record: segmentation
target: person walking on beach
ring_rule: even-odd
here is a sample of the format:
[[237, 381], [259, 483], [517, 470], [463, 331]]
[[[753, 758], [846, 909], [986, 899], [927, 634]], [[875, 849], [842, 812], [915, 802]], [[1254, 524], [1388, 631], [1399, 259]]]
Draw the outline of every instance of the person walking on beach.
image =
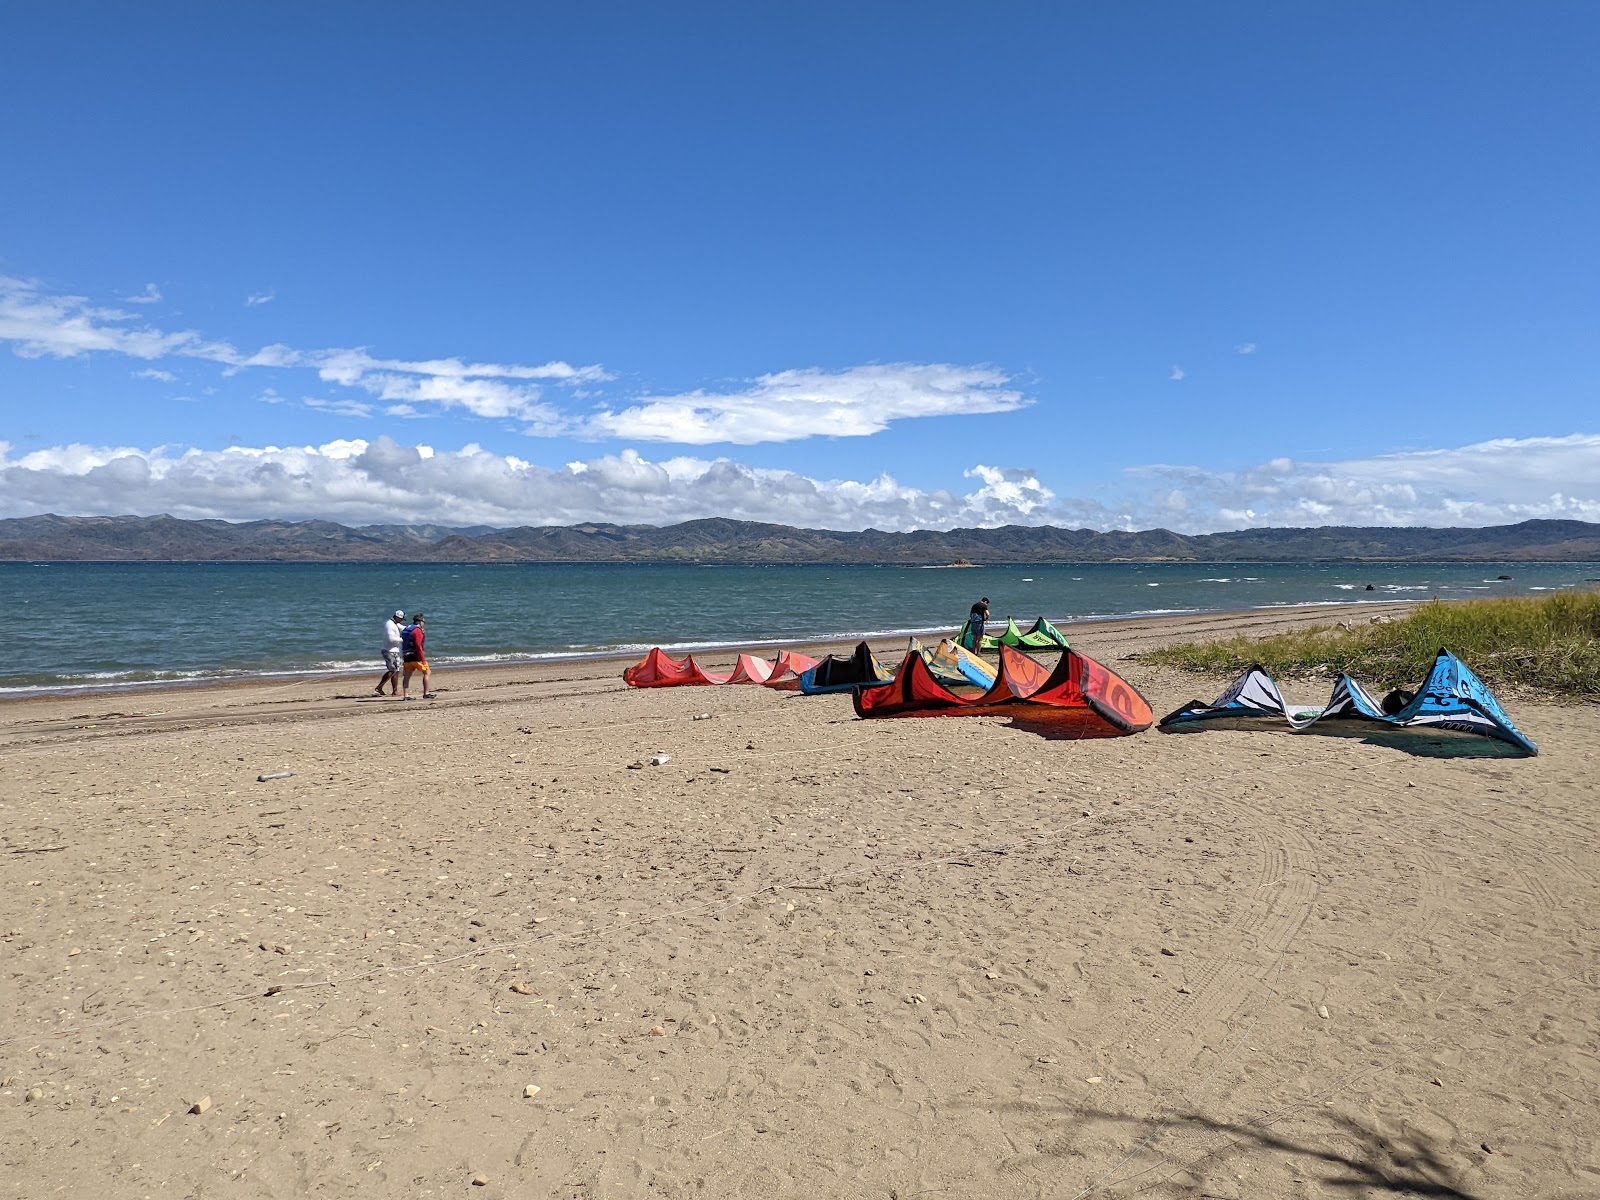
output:
[[971, 608], [968, 623], [972, 636], [971, 652], [981, 652], [985, 626], [990, 616], [989, 599], [983, 596], [979, 601], [973, 604]]
[[435, 694], [431, 689], [431, 677], [425, 649], [424, 613], [418, 612], [412, 616], [412, 623], [402, 630], [402, 655], [404, 672], [401, 693], [402, 700], [411, 700], [409, 693], [410, 680], [413, 673], [421, 671], [423, 699], [435, 699]]
[[384, 645], [382, 651], [385, 669], [375, 689], [375, 695], [384, 696], [384, 682], [390, 683], [390, 695], [399, 695], [401, 688], [403, 627], [405, 615], [403, 610], [395, 610], [384, 624]]

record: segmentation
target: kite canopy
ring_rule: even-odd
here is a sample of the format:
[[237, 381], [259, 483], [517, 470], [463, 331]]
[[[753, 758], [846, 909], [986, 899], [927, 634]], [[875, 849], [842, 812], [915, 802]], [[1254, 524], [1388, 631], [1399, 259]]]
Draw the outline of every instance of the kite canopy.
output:
[[1161, 719], [1159, 730], [1174, 733], [1213, 729], [1259, 729], [1288, 727], [1291, 731], [1378, 737], [1399, 746], [1444, 737], [1481, 738], [1476, 753], [1536, 755], [1537, 745], [1518, 730], [1488, 687], [1453, 654], [1441, 648], [1428, 675], [1411, 700], [1391, 714], [1350, 675], [1339, 676], [1327, 706], [1292, 709], [1284, 701], [1276, 684], [1260, 665], [1251, 666], [1210, 705], [1196, 700]]
[[805, 655], [784, 650], [779, 652], [773, 664], [771, 673], [765, 682], [768, 687], [797, 687], [799, 677], [806, 671], [817, 665], [818, 659]]
[[657, 647], [651, 649], [642, 661], [623, 671], [624, 681], [633, 688], [754, 683], [775, 686], [792, 685], [794, 679], [818, 661], [808, 656], [781, 651], [773, 662], [748, 654], [739, 655], [732, 671], [725, 674], [704, 671], [691, 655], [679, 662]]
[[857, 715], [864, 718], [911, 715], [952, 715], [986, 713], [1050, 717], [1074, 725], [1079, 736], [1117, 736], [1146, 730], [1154, 718], [1148, 703], [1135, 687], [1098, 662], [1069, 648], [1052, 668], [1006, 645], [1000, 647], [1000, 666], [991, 687], [980, 693], [970, 687], [959, 692], [939, 680], [921, 653], [909, 652], [889, 684], [856, 689], [853, 699]]
[[959, 685], [971, 684], [984, 688], [991, 686], [995, 680], [996, 668], [989, 663], [964, 649], [948, 638], [941, 640], [933, 651], [924, 650], [913, 638], [912, 647], [922, 652], [934, 676], [944, 682]]
[[657, 687], [691, 685], [709, 682], [704, 676], [691, 656], [680, 662], [671, 658], [660, 647], [651, 649], [641, 662], [626, 669], [623, 673], [624, 682], [633, 687]]
[[800, 675], [799, 687], [802, 694], [812, 695], [846, 691], [858, 687], [882, 684], [890, 680], [892, 675], [877, 659], [867, 643], [863, 640], [850, 656], [828, 655]]
[[973, 644], [973, 631], [970, 620], [964, 623], [955, 640], [958, 646], [969, 651], [994, 650], [1003, 645], [1021, 649], [1042, 650], [1064, 649], [1068, 647], [1068, 641], [1053, 624], [1040, 615], [1028, 630], [1020, 629], [1013, 618], [1008, 617], [1006, 628], [1001, 634], [984, 634], [981, 647]]

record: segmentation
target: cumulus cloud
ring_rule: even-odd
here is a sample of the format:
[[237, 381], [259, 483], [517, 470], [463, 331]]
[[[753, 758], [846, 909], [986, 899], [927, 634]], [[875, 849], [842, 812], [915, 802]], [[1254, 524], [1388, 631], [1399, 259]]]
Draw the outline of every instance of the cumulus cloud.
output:
[[271, 302], [275, 299], [275, 291], [269, 290], [248, 294], [244, 302], [245, 307], [254, 307], [264, 305]]
[[332, 519], [354, 524], [402, 521], [510, 526], [604, 521], [658, 524], [715, 516], [824, 528], [938, 529], [1042, 524], [1103, 529], [1170, 528], [1186, 534], [1258, 526], [1378, 525], [1479, 526], [1549, 516], [1600, 521], [1600, 434], [1559, 438], [1505, 439], [1449, 450], [1428, 450], [1327, 463], [1301, 463], [1279, 457], [1238, 473], [1167, 464], [1134, 468], [1115, 498], [1062, 497], [1033, 469], [977, 464], [963, 473], [972, 484], [960, 490], [912, 488], [885, 474], [869, 480], [826, 480], [721, 458], [674, 456], [652, 461], [632, 449], [551, 468], [469, 444], [455, 451], [403, 445], [385, 436], [296, 447], [201, 449], [63, 446], [21, 454], [0, 442], [0, 516], [165, 512], [186, 517]]
[[1484, 526], [1544, 517], [1600, 521], [1600, 435], [1576, 434], [1564, 437], [1497, 439], [1452, 449], [1417, 450], [1334, 462], [1298, 462], [1280, 457], [1242, 471], [1221, 472], [1193, 466], [1157, 465], [1133, 469], [1131, 476], [1157, 482], [1163, 495], [1178, 498], [1172, 511], [1182, 514], [1169, 526], [1184, 532], [1267, 526]]
[[1257, 352], [1258, 346], [1255, 342], [1249, 342], [1240, 344], [1235, 347], [1236, 353], [1240, 355], [1251, 355]]
[[135, 377], [167, 383], [175, 382], [176, 376], [171, 372], [156, 368], [146, 368], [134, 372]]
[[936, 364], [900, 363], [857, 367], [833, 372], [816, 369], [792, 370], [761, 376], [737, 391], [717, 392], [698, 391], [669, 397], [648, 397], [621, 411], [602, 411], [581, 424], [577, 431], [588, 436], [701, 445], [716, 443], [749, 444], [790, 441], [816, 436], [863, 436], [880, 432], [896, 419], [1012, 411], [1028, 404], [1020, 393], [1007, 387], [1009, 377], [994, 368]]
[[1172, 381], [1180, 381], [1186, 378], [1186, 373], [1178, 364], [1173, 364], [1170, 370], [1168, 378]]
[[142, 305], [159, 303], [163, 298], [162, 294], [156, 284], [152, 282], [146, 285], [144, 292], [133, 296], [125, 297], [125, 302]]
[[298, 447], [196, 449], [65, 446], [18, 455], [0, 442], [0, 514], [163, 512], [190, 518], [327, 518], [355, 524], [404, 521], [499, 525], [563, 524], [594, 520], [659, 524], [716, 516], [817, 527], [907, 529], [1035, 523], [1055, 499], [1031, 471], [977, 465], [966, 474], [978, 485], [963, 493], [907, 487], [886, 474], [867, 481], [814, 479], [791, 471], [758, 468], [730, 460], [680, 456], [653, 462], [632, 449], [558, 467], [542, 466], [468, 445], [453, 452], [406, 445], [383, 437]]

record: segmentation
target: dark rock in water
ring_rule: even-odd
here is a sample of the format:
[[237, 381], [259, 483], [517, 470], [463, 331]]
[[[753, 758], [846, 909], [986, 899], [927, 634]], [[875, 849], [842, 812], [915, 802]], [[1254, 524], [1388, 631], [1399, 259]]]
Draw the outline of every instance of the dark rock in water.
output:
[[1365, 586], [1364, 590], [1368, 592], [1372, 592], [1376, 590], [1374, 586], [1370, 583]]
[[1505, 574], [1500, 574], [1495, 578], [1499, 581], [1507, 581], [1513, 578], [1509, 575]]

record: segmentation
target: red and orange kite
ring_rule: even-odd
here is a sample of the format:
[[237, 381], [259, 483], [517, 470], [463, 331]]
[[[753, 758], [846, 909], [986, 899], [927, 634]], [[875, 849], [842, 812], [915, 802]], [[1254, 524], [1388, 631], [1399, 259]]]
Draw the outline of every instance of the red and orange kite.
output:
[[633, 687], [660, 687], [752, 683], [775, 687], [793, 687], [802, 673], [816, 664], [817, 660], [802, 654], [781, 650], [772, 662], [746, 653], [739, 655], [733, 670], [725, 674], [704, 671], [691, 655], [679, 662], [657, 647], [651, 649], [642, 661], [623, 671], [624, 682]]
[[921, 654], [908, 653], [891, 683], [857, 689], [852, 698], [857, 715], [864, 718], [915, 715], [974, 715], [983, 714], [1043, 717], [1071, 726], [1078, 737], [1119, 736], [1146, 730], [1154, 720], [1150, 705], [1135, 687], [1103, 665], [1073, 649], [1065, 650], [1053, 669], [1006, 645], [999, 646], [1000, 666], [994, 684], [986, 691], [961, 694], [936, 679]]

